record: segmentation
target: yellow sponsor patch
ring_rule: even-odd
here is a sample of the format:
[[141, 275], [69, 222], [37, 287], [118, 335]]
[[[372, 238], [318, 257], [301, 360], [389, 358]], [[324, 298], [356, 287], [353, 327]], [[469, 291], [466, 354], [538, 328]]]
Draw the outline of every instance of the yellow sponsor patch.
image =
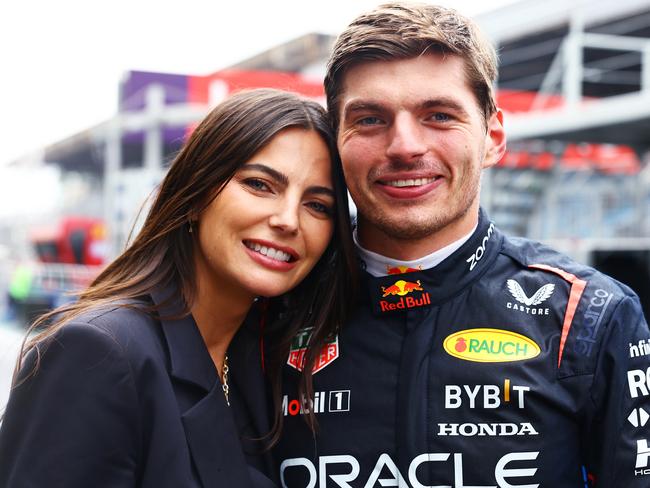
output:
[[444, 340], [443, 346], [446, 352], [452, 356], [464, 360], [478, 362], [511, 362], [531, 359], [539, 355], [541, 351], [540, 347], [532, 340], [520, 334], [503, 330], [487, 328], [477, 328], [460, 331], [450, 335]]

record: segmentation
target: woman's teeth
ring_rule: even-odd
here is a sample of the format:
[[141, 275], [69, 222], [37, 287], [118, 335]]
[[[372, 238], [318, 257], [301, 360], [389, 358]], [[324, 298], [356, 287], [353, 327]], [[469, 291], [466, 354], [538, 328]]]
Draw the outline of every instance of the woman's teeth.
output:
[[291, 255], [287, 253], [277, 249], [261, 245], [257, 243], [252, 243], [246, 242], [245, 244], [248, 248], [268, 257], [275, 260], [287, 262], [291, 259]]

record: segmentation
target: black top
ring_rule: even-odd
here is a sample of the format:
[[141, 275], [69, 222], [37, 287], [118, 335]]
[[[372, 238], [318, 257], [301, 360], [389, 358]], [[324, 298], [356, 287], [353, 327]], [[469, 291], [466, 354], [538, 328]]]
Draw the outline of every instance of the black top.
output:
[[[123, 487], [161, 488], [274, 487], [273, 483], [247, 463], [233, 417], [232, 409], [227, 406], [216, 370], [192, 316], [168, 321], [178, 307], [172, 305], [161, 312], [162, 321], [132, 308], [110, 306], [87, 313], [64, 326], [55, 336], [42, 355], [35, 374], [31, 374], [36, 358], [34, 352], [29, 355], [21, 372], [21, 384], [12, 391], [0, 433], [0, 487], [94, 488]], [[251, 380], [250, 396], [254, 393], [256, 382], [261, 382], [261, 370], [255, 344], [245, 334], [234, 341], [230, 350], [231, 374], [241, 376], [239, 384], [247, 384], [247, 375]], [[254, 422], [247, 420], [249, 432], [265, 432], [264, 415], [244, 413], [244, 419], [260, 418]], [[174, 293], [152, 293], [151, 300], [158, 305]], [[151, 305], [145, 301], [131, 305]]]

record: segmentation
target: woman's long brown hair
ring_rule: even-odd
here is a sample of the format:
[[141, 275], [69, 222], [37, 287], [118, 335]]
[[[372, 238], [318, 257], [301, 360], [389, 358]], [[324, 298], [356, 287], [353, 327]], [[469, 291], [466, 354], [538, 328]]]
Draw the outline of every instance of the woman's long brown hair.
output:
[[[297, 127], [316, 131], [328, 145], [332, 156], [332, 176], [335, 193], [335, 222], [332, 240], [322, 257], [305, 280], [285, 296], [269, 300], [276, 320], [269, 322], [269, 330], [275, 333], [274, 356], [270, 359], [268, 369], [276, 411], [275, 427], [268, 438], [277, 439], [281, 425], [281, 368], [287, 357], [290, 341], [299, 328], [314, 327], [300, 388], [303, 396], [311, 399], [313, 391], [311, 370], [320, 349], [328, 337], [340, 328], [352, 300], [356, 279], [353, 247], [351, 236], [347, 194], [333, 136], [324, 109], [317, 103], [288, 92], [270, 89], [256, 89], [235, 94], [212, 110], [195, 129], [173, 162], [159, 189], [141, 230], [126, 250], [107, 266], [74, 303], [67, 304], [40, 317], [32, 324], [21, 350], [14, 375], [14, 386], [26, 356], [30, 352], [36, 355], [34, 373], [38, 368], [40, 355], [44, 353], [50, 339], [67, 323], [89, 310], [110, 303], [130, 302], [148, 295], [152, 290], [172, 284], [179, 290], [184, 308], [183, 313], [188, 315], [196, 296], [196, 282], [194, 276], [194, 233], [188, 232], [188, 222], [210, 204], [240, 167], [284, 129]], [[144, 312], [158, 314], [158, 307], [142, 305]], [[308, 421], [314, 429], [315, 421], [312, 413]]]

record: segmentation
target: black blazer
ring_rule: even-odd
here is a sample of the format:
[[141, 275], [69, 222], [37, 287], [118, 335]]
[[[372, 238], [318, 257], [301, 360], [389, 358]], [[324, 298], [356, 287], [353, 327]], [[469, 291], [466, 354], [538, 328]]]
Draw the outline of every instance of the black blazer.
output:
[[[38, 487], [59, 488], [115, 488], [130, 487], [153, 488], [228, 488], [271, 487], [276, 486], [246, 461], [233, 417], [233, 407], [227, 406], [217, 372], [192, 316], [176, 320], [156, 320], [137, 310], [113, 306], [84, 315], [63, 327], [41, 356], [36, 373], [30, 374], [35, 363], [35, 354], [31, 353], [21, 373], [22, 384], [12, 391], [0, 431], [0, 486], [7, 488]], [[264, 393], [256, 342], [239, 335], [230, 348], [231, 376], [239, 375], [237, 383], [249, 389], [248, 394]], [[250, 432], [265, 433], [268, 429], [263, 398], [259, 404], [259, 419], [256, 412], [243, 412]], [[153, 293], [153, 303], [162, 303], [163, 295]], [[174, 312], [173, 307], [163, 310], [162, 317]], [[263, 461], [257, 461], [257, 467], [263, 470]]]

